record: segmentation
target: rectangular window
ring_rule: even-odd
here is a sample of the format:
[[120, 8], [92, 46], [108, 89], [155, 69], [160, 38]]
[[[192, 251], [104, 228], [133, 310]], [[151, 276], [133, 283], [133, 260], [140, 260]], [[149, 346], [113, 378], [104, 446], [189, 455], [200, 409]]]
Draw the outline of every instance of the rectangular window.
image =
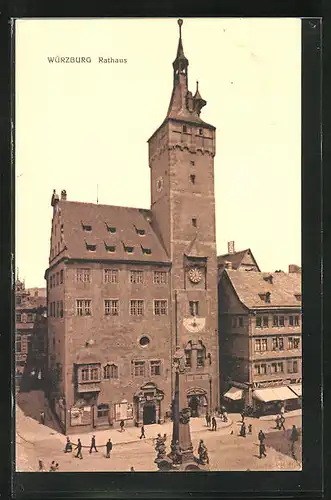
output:
[[135, 361], [134, 364], [134, 376], [145, 376], [145, 361]]
[[293, 373], [298, 373], [298, 362], [299, 361], [295, 360], [293, 362]]
[[192, 218], [192, 225], [193, 227], [197, 227], [197, 219], [196, 218]]
[[63, 311], [63, 302], [61, 299], [60, 304], [60, 317], [63, 317], [64, 312]]
[[243, 317], [240, 316], [238, 319], [239, 319], [239, 327], [243, 327]]
[[269, 325], [269, 320], [268, 316], [263, 316], [263, 327], [268, 327]]
[[187, 350], [186, 352], [185, 350], [185, 366], [190, 368], [192, 364], [191, 361], [191, 350]]
[[91, 281], [91, 270], [89, 269], [77, 268], [76, 271], [76, 282], [81, 283], [90, 283]]
[[299, 316], [294, 316], [294, 326], [299, 326]]
[[82, 226], [83, 230], [88, 232], [92, 231], [92, 226], [89, 224], [83, 224], [82, 222]]
[[287, 369], [288, 373], [298, 373], [298, 361], [296, 360], [289, 360], [287, 365]]
[[21, 313], [16, 313], [16, 322], [20, 323], [21, 321]]
[[261, 364], [259, 365], [254, 365], [254, 375], [265, 375], [267, 372], [266, 368], [266, 364]]
[[284, 371], [284, 367], [283, 362], [279, 362], [278, 364], [277, 362], [277, 370], [280, 374], [281, 373]]
[[298, 349], [300, 344], [300, 339], [296, 337], [289, 337], [288, 340], [288, 349]]
[[196, 176], [193, 174], [191, 174], [190, 177], [190, 181], [192, 184], [196, 184], [195, 183]]
[[119, 300], [115, 299], [109, 299], [104, 301], [104, 311], [105, 315], [117, 316], [119, 313]]
[[279, 319], [277, 315], [276, 317], [274, 314], [273, 319], [273, 327], [278, 327], [279, 323]]
[[167, 280], [167, 273], [164, 271], [154, 271], [153, 278], [153, 283], [156, 284], [166, 284]]
[[60, 315], [60, 303], [58, 300], [56, 303], [56, 317], [59, 317]]
[[267, 339], [261, 339], [261, 351], [267, 351]]
[[161, 374], [161, 362], [159, 361], [151, 361], [150, 364], [151, 372], [151, 376], [156, 376]]
[[92, 381], [95, 381], [99, 379], [99, 373], [98, 373], [99, 371], [97, 367], [93, 367], [95, 368], [91, 368], [90, 373], [90, 377]]
[[289, 326], [294, 326], [294, 317], [293, 316], [289, 316]]
[[50, 288], [54, 287], [53, 286], [53, 278], [51, 274], [49, 281], [50, 285]]
[[118, 281], [119, 271], [116, 269], [105, 269], [104, 272], [104, 282], [107, 283], [118, 283]]
[[29, 323], [33, 322], [35, 318], [34, 319], [34, 314], [32, 313], [27, 313], [27, 323]]
[[82, 367], [84, 368], [80, 368], [78, 373], [79, 375], [79, 382], [83, 382], [100, 381], [100, 367], [95, 365], [89, 365], [87, 366]]
[[278, 340], [278, 348], [279, 350], [283, 350], [284, 348], [284, 340], [281, 336]]
[[78, 299], [77, 301], [76, 299], [76, 315], [81, 316], [91, 316], [91, 300], [82, 299]]
[[267, 339], [256, 339], [255, 342], [255, 351], [258, 352], [263, 352], [267, 351]]
[[204, 351], [202, 350], [197, 350], [197, 367], [203, 367], [204, 365]]
[[117, 379], [118, 377], [118, 366], [114, 364], [107, 364], [103, 369], [103, 378], [106, 379]]
[[285, 319], [284, 316], [279, 316], [279, 327], [284, 327], [285, 323]]
[[257, 328], [261, 328], [262, 326], [262, 318], [259, 316], [257, 316], [256, 319], [256, 326]]
[[90, 379], [89, 374], [89, 369], [87, 368], [83, 368], [81, 371], [81, 380], [84, 381], [88, 381]]
[[144, 301], [142, 300], [130, 300], [130, 315], [135, 316], [140, 316], [144, 315]]
[[60, 272], [60, 283], [63, 284], [64, 282], [64, 272], [63, 268]]
[[130, 283], [140, 284], [143, 283], [143, 271], [137, 270], [131, 270], [130, 273]]
[[59, 272], [57, 272], [56, 275], [56, 284], [58, 287], [59, 283]]
[[189, 301], [189, 306], [190, 314], [193, 316], [198, 316], [199, 314], [199, 301]]
[[256, 339], [255, 342], [255, 350], [256, 352], [260, 352], [261, 350], [261, 339]]
[[154, 300], [154, 314], [157, 315], [166, 315], [167, 313], [167, 300]]

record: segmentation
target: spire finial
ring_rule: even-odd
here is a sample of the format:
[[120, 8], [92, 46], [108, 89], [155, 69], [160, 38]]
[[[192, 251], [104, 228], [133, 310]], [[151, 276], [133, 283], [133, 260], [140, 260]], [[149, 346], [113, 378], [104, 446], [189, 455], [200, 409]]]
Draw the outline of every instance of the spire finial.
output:
[[181, 39], [181, 29], [183, 22], [183, 20], [182, 19], [178, 19], [178, 22], [177, 20], [179, 27], [179, 35]]
[[199, 83], [197, 79], [196, 84], [196, 92], [200, 91], [199, 90]]

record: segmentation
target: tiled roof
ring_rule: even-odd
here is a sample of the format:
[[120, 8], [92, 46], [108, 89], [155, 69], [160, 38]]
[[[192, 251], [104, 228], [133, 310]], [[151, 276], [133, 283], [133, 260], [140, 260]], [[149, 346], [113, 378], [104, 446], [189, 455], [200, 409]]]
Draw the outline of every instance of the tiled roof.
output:
[[253, 255], [251, 250], [249, 248], [244, 250], [226, 254], [217, 257], [217, 261], [218, 267], [222, 267], [225, 266], [226, 262], [231, 262], [232, 264], [232, 269], [238, 269], [242, 263], [244, 259], [245, 256], [249, 254], [250, 257], [254, 262], [258, 270], [259, 270], [258, 264], [257, 263]]
[[[301, 308], [301, 302], [294, 295], [301, 295], [301, 275], [294, 273], [285, 273], [281, 272], [271, 273], [251, 272], [227, 269], [223, 272], [225, 272], [230, 280], [239, 299], [247, 308], [261, 308], [268, 309], [278, 307], [294, 307]], [[266, 294], [268, 291], [270, 294], [270, 303], [267, 303], [261, 299], [259, 294]], [[265, 281], [264, 277], [272, 276], [272, 283]]]
[[[147, 219], [151, 220], [151, 211], [134, 208], [59, 200], [59, 206], [61, 213], [61, 221], [63, 225], [63, 235], [66, 247], [66, 255], [71, 258], [82, 258], [96, 260], [110, 259], [117, 260], [131, 260], [147, 262], [169, 262], [169, 258]], [[91, 231], [85, 231], [82, 225], [91, 225]], [[88, 245], [96, 245], [95, 251], [89, 251]], [[126, 247], [133, 247], [133, 253], [126, 252]], [[115, 228], [116, 232], [111, 232], [110, 228]], [[110, 247], [115, 247], [115, 251], [109, 251], [114, 249]], [[139, 234], [140, 229], [144, 234]]]

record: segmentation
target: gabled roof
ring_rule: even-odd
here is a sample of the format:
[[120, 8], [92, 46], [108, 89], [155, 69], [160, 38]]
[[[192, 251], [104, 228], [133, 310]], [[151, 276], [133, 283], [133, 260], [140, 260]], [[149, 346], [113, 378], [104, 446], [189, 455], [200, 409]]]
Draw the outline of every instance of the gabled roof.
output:
[[[286, 307], [301, 308], [301, 301], [296, 298], [296, 295], [301, 295], [301, 274], [280, 272], [272, 273], [248, 272], [230, 269], [225, 269], [224, 274], [228, 277], [237, 296], [241, 303], [250, 309], [265, 309]], [[260, 295], [266, 294], [268, 291], [270, 294], [270, 303], [267, 303], [261, 299]], [[272, 278], [272, 283], [266, 280], [270, 275]]]
[[258, 272], [260, 272], [260, 269], [253, 255], [252, 251], [249, 248], [244, 250], [226, 254], [218, 256], [217, 259], [218, 268], [219, 267], [225, 266], [227, 262], [231, 262], [232, 264], [232, 269], [237, 269], [243, 264], [244, 264], [245, 257], [249, 257], [253, 262], [252, 266], [256, 266]]
[[[150, 211], [134, 208], [59, 200], [58, 207], [61, 212], [61, 224], [63, 224], [63, 238], [66, 248], [64, 256], [75, 259], [139, 261], [146, 262], [169, 262], [169, 258], [150, 224], [152, 216]], [[87, 220], [91, 227], [91, 231], [83, 230]], [[126, 252], [126, 247], [133, 247], [133, 253]], [[90, 245], [96, 245], [95, 251], [88, 250]], [[115, 251], [109, 251], [108, 247], [115, 247]], [[136, 230], [140, 230], [145, 234], [140, 234]], [[109, 231], [111, 227], [114, 232]]]

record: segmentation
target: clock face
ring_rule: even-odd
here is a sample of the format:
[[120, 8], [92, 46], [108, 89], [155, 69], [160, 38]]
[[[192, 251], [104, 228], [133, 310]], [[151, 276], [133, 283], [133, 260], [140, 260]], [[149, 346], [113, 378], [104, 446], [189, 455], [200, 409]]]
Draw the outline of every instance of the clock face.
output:
[[190, 280], [190, 281], [194, 283], [198, 283], [201, 281], [202, 277], [202, 273], [200, 269], [196, 267], [189, 269], [188, 275]]
[[157, 178], [156, 183], [156, 188], [159, 193], [163, 188], [163, 180], [162, 176], [161, 176]]

